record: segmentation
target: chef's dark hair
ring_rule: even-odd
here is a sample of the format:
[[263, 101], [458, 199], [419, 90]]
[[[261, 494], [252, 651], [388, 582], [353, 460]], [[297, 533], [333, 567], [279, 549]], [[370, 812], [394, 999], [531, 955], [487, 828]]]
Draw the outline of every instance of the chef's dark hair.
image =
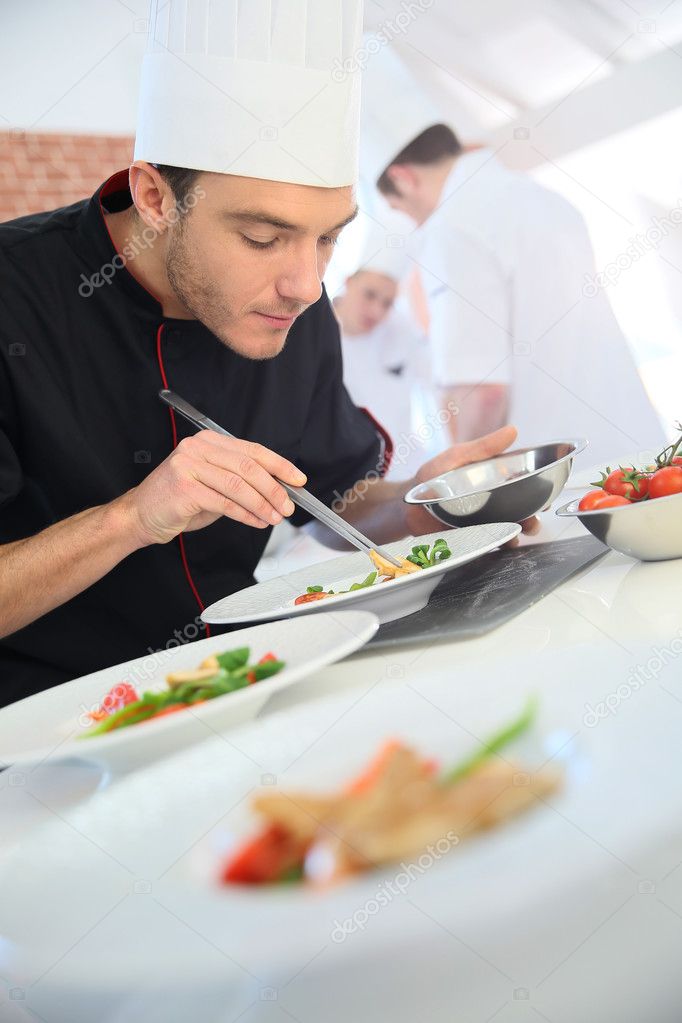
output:
[[380, 192], [385, 195], [400, 195], [388, 173], [389, 169], [395, 165], [406, 164], [429, 165], [438, 163], [445, 158], [459, 155], [462, 151], [462, 145], [450, 127], [445, 124], [439, 123], [429, 127], [415, 138], [392, 159], [377, 181], [377, 186]]
[[164, 179], [170, 186], [174, 197], [177, 202], [183, 202], [201, 172], [197, 170], [160, 164], [155, 164], [155, 166]]

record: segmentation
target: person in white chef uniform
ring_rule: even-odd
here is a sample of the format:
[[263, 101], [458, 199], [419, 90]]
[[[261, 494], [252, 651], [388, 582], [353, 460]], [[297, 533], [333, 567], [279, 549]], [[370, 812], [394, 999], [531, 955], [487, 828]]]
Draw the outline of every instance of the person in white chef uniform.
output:
[[346, 280], [343, 289], [332, 301], [340, 325], [344, 383], [356, 405], [367, 410], [392, 439], [394, 452], [387, 474], [389, 479], [409, 479], [425, 458], [425, 444], [420, 422], [421, 396], [425, 389], [424, 368], [427, 361], [426, 339], [404, 305], [399, 303], [401, 277], [405, 275], [408, 261], [403, 248], [389, 248], [384, 246], [370, 254]]
[[[379, 190], [393, 208], [408, 214], [417, 225], [412, 250], [426, 295], [430, 320], [429, 333], [433, 375], [442, 408], [450, 401], [460, 412], [448, 421], [451, 438], [464, 440], [509, 421], [519, 428], [519, 444], [536, 444], [554, 439], [586, 437], [590, 444], [577, 464], [612, 463], [625, 453], [653, 453], [664, 444], [664, 432], [642, 384], [631, 352], [603, 292], [583, 291], [586, 276], [594, 273], [593, 250], [582, 216], [562, 197], [538, 185], [529, 176], [508, 171], [489, 148], [464, 149], [438, 109], [421, 91], [394, 48], [386, 47], [368, 63], [364, 84], [361, 175]], [[387, 96], [400, 96], [400, 105], [392, 108]]]

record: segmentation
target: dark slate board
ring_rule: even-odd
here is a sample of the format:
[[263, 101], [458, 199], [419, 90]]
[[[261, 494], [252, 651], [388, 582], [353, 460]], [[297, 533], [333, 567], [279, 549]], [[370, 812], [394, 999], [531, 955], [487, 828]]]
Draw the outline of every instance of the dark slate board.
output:
[[427, 606], [414, 614], [382, 625], [368, 646], [392, 646], [437, 640], [459, 640], [478, 636], [503, 624], [542, 598], [575, 573], [608, 552], [609, 548], [590, 536], [505, 549], [494, 551], [447, 574], [433, 593]]

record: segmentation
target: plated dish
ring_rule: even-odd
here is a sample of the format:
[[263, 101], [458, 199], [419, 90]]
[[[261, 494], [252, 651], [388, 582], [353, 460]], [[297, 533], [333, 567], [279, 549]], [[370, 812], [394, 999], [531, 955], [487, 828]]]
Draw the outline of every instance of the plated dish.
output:
[[54, 687], [0, 710], [0, 765], [52, 763], [69, 758], [92, 760], [114, 767], [128, 769], [148, 762], [252, 718], [272, 694], [357, 650], [378, 630], [377, 617], [365, 612], [350, 611], [320, 616], [313, 633], [301, 622], [281, 621], [166, 649]]
[[537, 796], [544, 797], [559, 787], [561, 773], [549, 765], [528, 778], [528, 784], [518, 785], [515, 780], [523, 773], [521, 765], [499, 757], [500, 752], [529, 729], [535, 717], [535, 700], [530, 701], [520, 716], [482, 744], [481, 748], [457, 765], [442, 772], [436, 759], [421, 756], [401, 740], [388, 740], [364, 772], [338, 793], [323, 795], [297, 791], [262, 791], [253, 801], [253, 808], [262, 822], [261, 830], [230, 855], [221, 872], [225, 884], [259, 885], [289, 883], [329, 884], [392, 863], [427, 853], [432, 844], [441, 842], [447, 852], [473, 833], [495, 826], [538, 804]]
[[[388, 563], [374, 565], [363, 552], [357, 552], [304, 568], [258, 584], [230, 595], [208, 607], [201, 616], [207, 623], [259, 622], [292, 617], [350, 606], [370, 611], [383, 622], [403, 617], [424, 607], [440, 579], [444, 574], [493, 550], [517, 536], [522, 529], [517, 523], [499, 522], [460, 529], [444, 538], [443, 531], [382, 545], [387, 552], [407, 563], [404, 573], [380, 583], [379, 571], [393, 571]], [[315, 592], [328, 594], [333, 590], [333, 601], [315, 596]], [[423, 562], [416, 553], [417, 549], [424, 555]]]

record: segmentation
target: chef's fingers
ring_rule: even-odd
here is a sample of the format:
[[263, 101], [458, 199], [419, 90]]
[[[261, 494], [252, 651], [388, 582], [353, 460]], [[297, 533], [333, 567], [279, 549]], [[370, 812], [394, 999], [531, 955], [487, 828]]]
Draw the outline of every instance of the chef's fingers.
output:
[[212, 431], [202, 431], [198, 436], [213, 446], [225, 451], [230, 450], [238, 451], [254, 460], [272, 476], [282, 480], [291, 486], [304, 486], [306, 482], [306, 475], [290, 461], [262, 445], [248, 441], [227, 438]]
[[277, 525], [285, 515], [290, 514], [294, 507], [286, 492], [273, 478], [246, 456], [233, 453], [224, 454], [224, 463], [219, 465], [203, 459], [196, 459], [192, 464], [191, 471], [196, 480], [210, 488], [226, 500], [239, 506], [259, 519], [271, 525]]
[[196, 490], [192, 496], [200, 510], [213, 514], [225, 516], [234, 521], [256, 528], [266, 528], [272, 525], [271, 521], [262, 519], [238, 503], [232, 500], [210, 486], [204, 484], [196, 480]]
[[422, 466], [417, 475], [417, 481], [422, 482], [451, 470], [470, 463], [485, 460], [501, 453], [514, 443], [518, 432], [514, 426], [505, 426], [498, 430], [471, 441], [456, 444], [437, 455]]
[[534, 516], [521, 521], [522, 530], [525, 535], [535, 535], [541, 530], [541, 523], [538, 517]]

